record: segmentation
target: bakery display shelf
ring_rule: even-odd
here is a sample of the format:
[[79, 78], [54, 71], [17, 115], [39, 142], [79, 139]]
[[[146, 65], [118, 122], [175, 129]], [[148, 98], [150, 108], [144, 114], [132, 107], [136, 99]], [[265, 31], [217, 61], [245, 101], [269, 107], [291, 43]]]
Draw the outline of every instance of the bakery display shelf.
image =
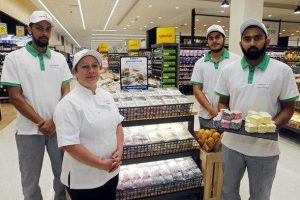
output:
[[179, 72], [193, 72], [193, 70], [179, 70]]
[[260, 138], [271, 140], [273, 140], [277, 141], [278, 139], [279, 132], [279, 128], [277, 126], [275, 133], [250, 133], [245, 130], [245, 123], [244, 119], [242, 125], [241, 129], [236, 130], [234, 129], [229, 129], [221, 127], [215, 127], [213, 123], [213, 120], [203, 120], [203, 127], [201, 128], [208, 129], [212, 128], [215, 129], [219, 131], [224, 131], [229, 132], [235, 134], [248, 136]]
[[[158, 155], [149, 156], [134, 158], [126, 159], [122, 158], [122, 164], [125, 165], [133, 164], [150, 162], [162, 160], [172, 159], [186, 157], [188, 156], [197, 157], [199, 153], [199, 145], [197, 148], [197, 149], [190, 150], [186, 150], [182, 152], [175, 153], [171, 153]], [[195, 142], [198, 146], [198, 144], [196, 140]], [[124, 158], [124, 154], [123, 152], [123, 156]]]
[[170, 117], [186, 116], [191, 115], [193, 106], [193, 103], [186, 103], [182, 104], [173, 104], [163, 105], [143, 106], [137, 107], [139, 106], [133, 107], [119, 107], [119, 111], [121, 115], [125, 117], [124, 121], [138, 120], [149, 119], [165, 118]]
[[[155, 185], [155, 186], [139, 188], [122, 190], [117, 190], [117, 200], [121, 200], [142, 199], [165, 200], [170, 199], [174, 200], [180, 196], [188, 196], [186, 195], [201, 193], [201, 189], [200, 188], [202, 180], [202, 176], [198, 177], [197, 177], [189, 179], [165, 184]], [[171, 194], [167, 197], [166, 194]]]
[[123, 152], [123, 160], [126, 160], [136, 158], [149, 157], [161, 155], [180, 153], [197, 149], [199, 148], [199, 146], [197, 142], [194, 138], [189, 138], [189, 139], [170, 141], [155, 143], [148, 144], [130, 145], [124, 145]]

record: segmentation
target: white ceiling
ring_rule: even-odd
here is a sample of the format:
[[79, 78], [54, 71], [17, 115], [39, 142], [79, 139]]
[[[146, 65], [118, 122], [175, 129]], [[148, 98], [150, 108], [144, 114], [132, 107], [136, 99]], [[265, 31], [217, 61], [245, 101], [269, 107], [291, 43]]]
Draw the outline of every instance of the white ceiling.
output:
[[[96, 31], [92, 29], [103, 29], [115, 4], [116, 0], [80, 0], [82, 8], [86, 30], [83, 30], [83, 27], [78, 4], [78, 0], [31, 0], [39, 9], [44, 9], [40, 3], [41, 2], [46, 6], [67, 30], [76, 41], [82, 46], [90, 48], [96, 48], [100, 42], [106, 40], [112, 45], [119, 42], [123, 43], [129, 38], [140, 39], [145, 38], [146, 31], [154, 27], [174, 26], [177, 27], [177, 34], [190, 35], [191, 31], [191, 11], [194, 7], [197, 14], [216, 15], [229, 16], [230, 8], [220, 8], [221, 0], [119, 0], [115, 10], [106, 28], [108, 30], [118, 30], [116, 31]], [[264, 19], [277, 20], [281, 19], [287, 21], [295, 21], [300, 22], [300, 15], [293, 14], [293, 10], [296, 8], [297, 0], [265, 0], [264, 7]], [[219, 17], [196, 16], [196, 35], [203, 35], [207, 27], [214, 23], [218, 23], [223, 26], [225, 30], [229, 30], [229, 18]], [[290, 36], [293, 32], [295, 36], [300, 36], [300, 23], [282, 23], [281, 30], [287, 30], [282, 32], [282, 36]], [[64, 32], [58, 24], [56, 27], [60, 32]], [[118, 34], [126, 34], [130, 36], [121, 36]], [[73, 41], [69, 35], [69, 40]], [[176, 9], [177, 5], [180, 8]], [[267, 16], [272, 14], [272, 17]]]

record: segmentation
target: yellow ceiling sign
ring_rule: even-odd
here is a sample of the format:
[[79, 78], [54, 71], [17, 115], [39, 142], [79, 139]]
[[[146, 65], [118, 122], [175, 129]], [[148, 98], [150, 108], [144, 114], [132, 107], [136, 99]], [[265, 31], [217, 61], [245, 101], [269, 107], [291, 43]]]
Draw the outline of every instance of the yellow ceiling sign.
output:
[[157, 44], [164, 43], [175, 43], [176, 33], [176, 28], [174, 27], [167, 27], [163, 28], [157, 28], [156, 33], [156, 42]]
[[128, 40], [128, 50], [139, 50], [140, 46], [140, 41], [138, 40]]
[[24, 26], [16, 26], [16, 36], [24, 36]]
[[99, 51], [97, 52], [108, 52], [109, 48], [109, 47], [108, 43], [100, 43], [97, 50]]
[[7, 35], [7, 24], [5, 23], [0, 23], [0, 35]]

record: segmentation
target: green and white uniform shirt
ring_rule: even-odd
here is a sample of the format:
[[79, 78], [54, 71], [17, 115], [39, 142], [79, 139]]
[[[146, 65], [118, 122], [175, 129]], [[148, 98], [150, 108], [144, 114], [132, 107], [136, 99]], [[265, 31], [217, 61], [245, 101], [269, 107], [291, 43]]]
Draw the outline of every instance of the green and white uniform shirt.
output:
[[[280, 101], [285, 102], [297, 101], [299, 94], [298, 89], [291, 68], [287, 65], [274, 59], [270, 59], [266, 54], [263, 59], [256, 67], [252, 67], [246, 60], [245, 57], [222, 70], [215, 89], [217, 95], [230, 98], [229, 106], [230, 110], [237, 110], [242, 112], [244, 119], [249, 110], [260, 111], [264, 111], [270, 113], [274, 118], [280, 111]], [[258, 138], [228, 133], [225, 132], [222, 142], [227, 147], [249, 156], [263, 156], [261, 157], [278, 155], [280, 153], [279, 148], [278, 141], [274, 141]]]
[[[214, 92], [215, 86], [219, 76], [220, 72], [220, 70], [226, 66], [228, 64], [233, 62], [237, 60], [237, 59], [241, 57], [237, 55], [230, 52], [225, 49], [221, 58], [218, 62], [213, 61], [211, 56], [210, 53], [205, 54], [205, 56], [197, 61], [195, 64], [192, 75], [191, 79], [191, 83], [194, 85], [198, 85], [196, 84], [202, 85], [202, 92], [213, 107], [217, 107], [219, 98]], [[200, 111], [199, 116], [202, 118], [206, 119], [210, 119], [211, 117], [209, 113], [205, 108], [200, 105]]]
[[[22, 88], [22, 94], [26, 100], [43, 119], [47, 119], [52, 117], [56, 106], [62, 97], [61, 88], [63, 83], [67, 83], [71, 81], [73, 77], [70, 71], [67, 63], [65, 57], [61, 54], [47, 48], [46, 53], [41, 53], [32, 47], [30, 42], [26, 46], [7, 55], [4, 62], [1, 80], [2, 85], [19, 87]], [[31, 135], [40, 134], [37, 125], [30, 120], [19, 113], [18, 112], [17, 123], [17, 132], [21, 135]]]

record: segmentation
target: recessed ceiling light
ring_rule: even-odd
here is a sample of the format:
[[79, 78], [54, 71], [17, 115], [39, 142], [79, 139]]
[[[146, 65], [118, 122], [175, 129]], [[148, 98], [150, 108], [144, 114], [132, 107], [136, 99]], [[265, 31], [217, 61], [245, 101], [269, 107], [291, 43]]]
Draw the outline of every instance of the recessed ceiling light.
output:
[[130, 27], [130, 25], [125, 25], [128, 27]]
[[135, 23], [135, 21], [133, 20], [131, 20], [131, 23]]
[[268, 15], [268, 17], [272, 17], [272, 15]]
[[219, 12], [223, 13], [226, 11], [222, 10]]
[[199, 19], [196, 19], [196, 21], [199, 21]]
[[208, 25], [205, 24], [202, 26], [206, 27]]
[[125, 27], [122, 29], [126, 30], [128, 28]]
[[295, 31], [298, 33], [299, 31], [300, 30]]
[[153, 6], [151, 5], [147, 6], [150, 8]]
[[158, 19], [162, 19], [162, 17], [158, 17]]
[[219, 23], [222, 21], [217, 21]]
[[148, 27], [146, 26], [145, 24], [144, 28]]
[[227, 32], [228, 32], [228, 30], [224, 30]]
[[184, 26], [187, 26], [189, 24], [184, 24]]
[[152, 21], [149, 23], [153, 24], [155, 22]]
[[287, 30], [282, 30], [284, 32]]
[[293, 36], [294, 34], [295, 33], [290, 34]]
[[221, 26], [224, 28], [226, 26]]
[[140, 16], [137, 16], [137, 18], [140, 18]]
[[280, 36], [282, 33], [279, 33]]
[[177, 29], [178, 29], [178, 27], [174, 27]]
[[177, 10], [181, 7], [178, 6], [176, 6], [175, 9]]

